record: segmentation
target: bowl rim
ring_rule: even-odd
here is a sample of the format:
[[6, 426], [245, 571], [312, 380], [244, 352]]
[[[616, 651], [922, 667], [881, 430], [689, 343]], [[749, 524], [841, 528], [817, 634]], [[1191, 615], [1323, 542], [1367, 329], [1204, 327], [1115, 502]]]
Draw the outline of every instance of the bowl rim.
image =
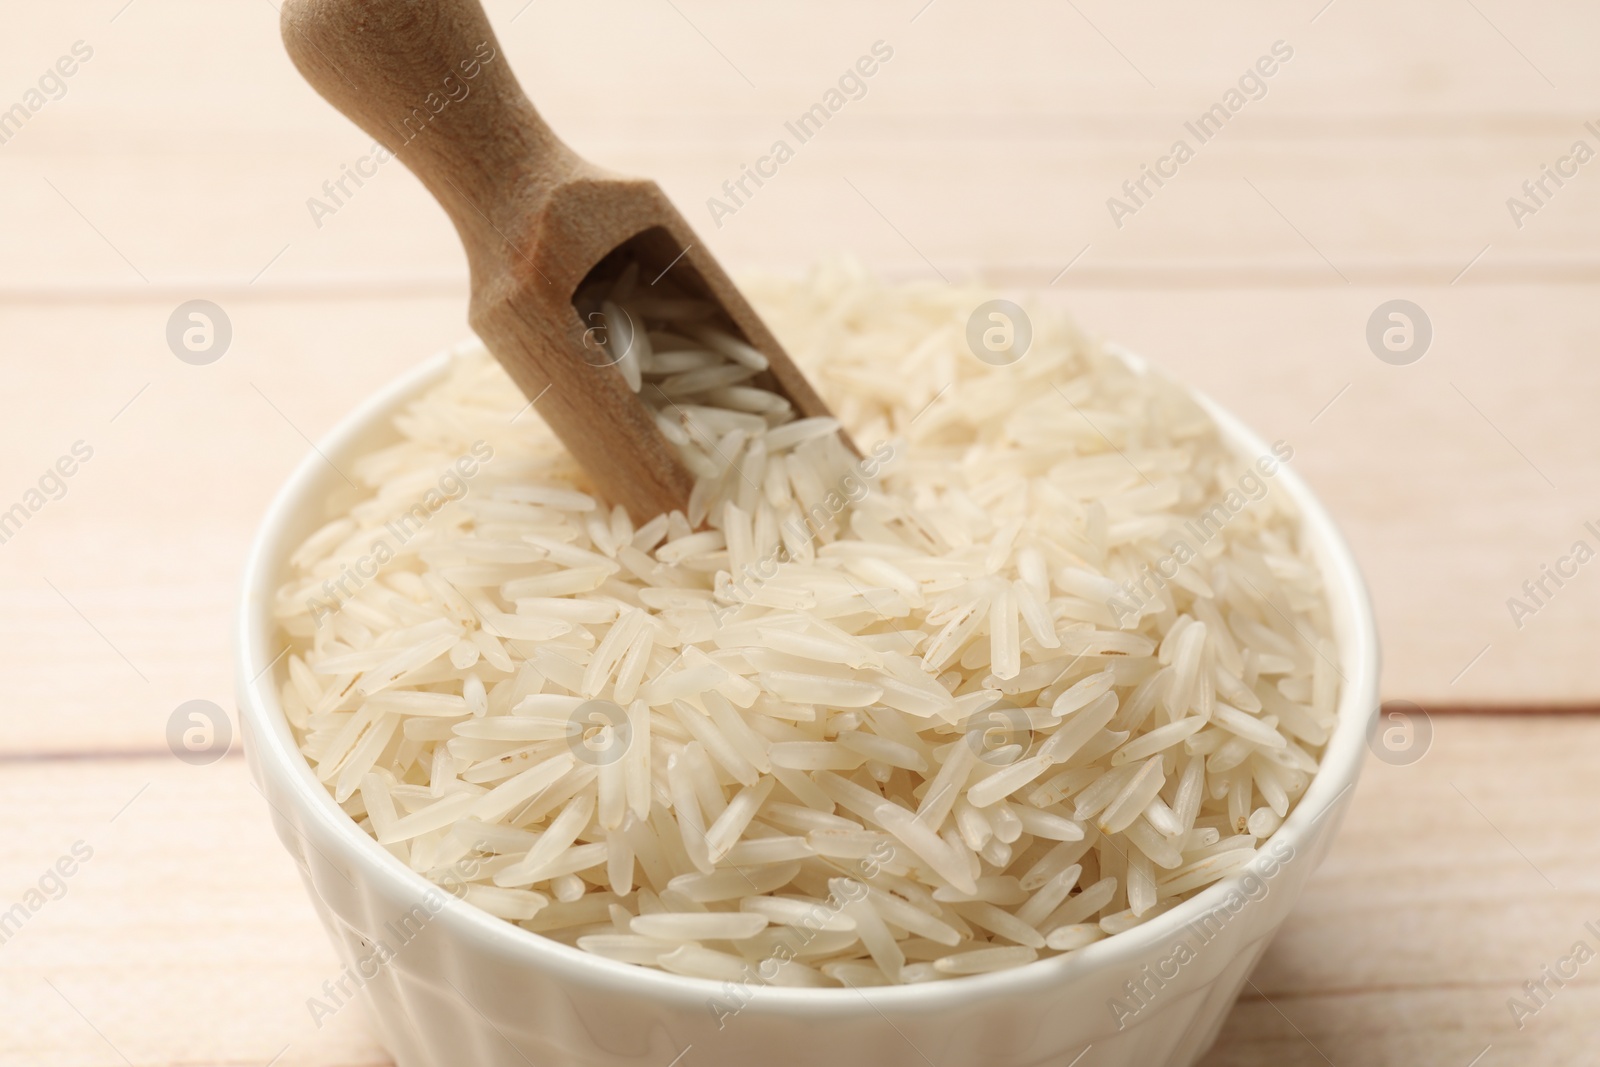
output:
[[[334, 482], [330, 466], [448, 373], [453, 360], [476, 340], [470, 338], [415, 365], [362, 402], [318, 441], [276, 493], [247, 554], [234, 630], [235, 673], [239, 711], [251, 748], [251, 768], [279, 785], [299, 817], [282, 816], [304, 837], [314, 833], [391, 899], [425, 901], [442, 889], [388, 853], [338, 806], [299, 752], [277, 694], [283, 648], [274, 650], [275, 627], [271, 613], [283, 565], [297, 545], [288, 541], [303, 513]], [[1191, 922], [1223, 904], [1256, 865], [1255, 861], [1152, 919], [1070, 953], [1042, 958], [1016, 968], [950, 980], [898, 986], [804, 988], [757, 984], [739, 1011], [816, 1017], [894, 1010], [940, 1011], [1065, 985], [1084, 975], [1133, 966], [1186, 930]], [[1308, 789], [1268, 841], [1300, 846], [1354, 786], [1363, 762], [1369, 726], [1378, 711], [1379, 646], [1371, 601], [1359, 567], [1339, 528], [1298, 473], [1285, 461], [1273, 476], [1297, 507], [1327, 588], [1344, 681], [1336, 726]], [[680, 1007], [705, 1006], [728, 994], [730, 984], [607, 959], [538, 935], [442, 891], [442, 906], [429, 923], [517, 967], [529, 967], [569, 982]], [[1242, 455], [1262, 456], [1270, 451], [1264, 440], [1210, 398], [1180, 382], [1218, 424], [1226, 440]], [[1139, 373], [1152, 373], [1151, 365], [1139, 355], [1106, 345]], [[272, 788], [262, 792], [275, 811]]]

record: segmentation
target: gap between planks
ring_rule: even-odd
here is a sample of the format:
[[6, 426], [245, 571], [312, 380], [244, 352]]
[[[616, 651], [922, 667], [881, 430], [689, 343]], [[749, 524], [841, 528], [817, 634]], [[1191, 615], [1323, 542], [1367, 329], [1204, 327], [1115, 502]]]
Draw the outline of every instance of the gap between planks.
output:
[[[1240, 289], [1349, 288], [1404, 285], [1425, 287], [1590, 284], [1600, 282], [1600, 256], [1518, 261], [1479, 261], [1463, 272], [1462, 263], [1442, 260], [1344, 263], [1339, 268], [1349, 281], [1343, 283], [1323, 264], [1301, 260], [1274, 262], [1160, 261], [1073, 265], [1061, 288], [1128, 289]], [[0, 305], [128, 303], [190, 299], [196, 291], [233, 300], [268, 302], [467, 297], [470, 286], [466, 273], [431, 275], [311, 276], [274, 282], [211, 278], [163, 279], [148, 283], [106, 281], [32, 285], [0, 284]], [[1051, 275], [1060, 276], [1059, 264], [1000, 262], [962, 265], [954, 271], [996, 286], [1044, 290], [1051, 288]], [[878, 268], [879, 275], [890, 282], [924, 278], [923, 271], [886, 263]], [[744, 264], [737, 274], [781, 273], [776, 264]]]

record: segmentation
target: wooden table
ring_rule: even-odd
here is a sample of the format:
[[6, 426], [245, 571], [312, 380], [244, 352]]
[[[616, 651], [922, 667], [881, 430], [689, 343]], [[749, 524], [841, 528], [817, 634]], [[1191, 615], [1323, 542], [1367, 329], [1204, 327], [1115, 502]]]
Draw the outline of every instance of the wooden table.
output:
[[[1600, 163], [1585, 164], [1516, 221], [1506, 202], [1581, 139], [1600, 150], [1597, 15], [1578, 1], [1430, 0], [1397, 8], [1369, 0], [1214, 5], [836, 0], [758, 8], [722, 0], [625, 0], [587, 5], [490, 0], [505, 52], [555, 128], [597, 162], [657, 177], [735, 271], [790, 271], [844, 248], [891, 276], [975, 279], [1068, 302], [1084, 324], [1164, 363], [1296, 450], [1297, 462], [1345, 525], [1373, 584], [1385, 641], [1387, 694], [1432, 708], [1433, 748], [1408, 768], [1372, 760], [1339, 843], [1231, 1017], [1207, 1064], [1591, 1064], [1600, 1041], [1600, 962], [1589, 964], [1519, 1029], [1507, 1002], [1583, 939], [1600, 949], [1600, 862], [1587, 757], [1600, 747], [1600, 566], [1586, 566], [1516, 624], [1506, 603], [1600, 521], [1597, 443]], [[26, 115], [0, 127], [1, 512], [77, 445], [93, 455], [0, 546], [0, 911], [21, 900], [78, 841], [93, 852], [0, 948], [0, 1064], [371, 1064], [387, 1062], [355, 1011], [315, 1027], [304, 1003], [337, 968], [238, 759], [192, 768], [168, 754], [165, 724], [183, 700], [232, 701], [227, 633], [242, 555], [269, 496], [315, 437], [378, 385], [464, 332], [465, 266], [449, 226], [410, 175], [391, 163], [319, 219], [307, 207], [370, 143], [302, 85], [279, 48], [272, 0], [78, 0], [17, 8], [0, 43], [0, 111], [22, 101]], [[765, 187], [717, 227], [704, 204], [881, 39], [894, 56]], [[1105, 203], [1154, 162], [1278, 40], [1294, 50], [1252, 99], [1117, 227]], [[234, 336], [222, 360], [196, 367], [175, 359], [165, 336], [175, 306], [199, 297], [224, 308]], [[1368, 348], [1368, 317], [1395, 297], [1423, 307], [1435, 336], [1421, 361], [1391, 366]]]

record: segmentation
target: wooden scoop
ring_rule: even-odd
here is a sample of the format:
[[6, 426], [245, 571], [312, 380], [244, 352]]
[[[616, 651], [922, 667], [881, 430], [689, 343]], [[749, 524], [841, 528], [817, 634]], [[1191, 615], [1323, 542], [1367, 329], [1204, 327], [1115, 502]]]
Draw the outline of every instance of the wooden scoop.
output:
[[606, 497], [641, 522], [687, 504], [694, 480], [644, 402], [634, 393], [574, 304], [575, 293], [617, 277], [637, 262], [641, 288], [667, 274], [681, 293], [704, 298], [721, 309], [716, 325], [763, 353], [770, 365], [757, 384], [787, 398], [799, 418], [831, 413], [690, 227], [653, 181], [612, 175], [580, 158], [548, 129], [520, 87], [477, 0], [284, 0], [282, 34], [295, 65], [319, 93], [407, 165], [446, 210], [462, 239], [471, 268], [470, 324]]

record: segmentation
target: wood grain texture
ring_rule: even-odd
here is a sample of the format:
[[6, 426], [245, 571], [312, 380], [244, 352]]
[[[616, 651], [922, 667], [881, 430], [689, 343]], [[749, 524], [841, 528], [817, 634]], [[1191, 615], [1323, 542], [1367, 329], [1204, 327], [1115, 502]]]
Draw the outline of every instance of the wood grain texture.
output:
[[[1600, 120], [1600, 15], [1583, 0], [1239, 3], [817, 3], [757, 7], [724, 0], [612, 0], [580, 5], [491, 0], [487, 10], [508, 62], [575, 150], [609, 169], [651, 176], [734, 271], [792, 271], [841, 249], [898, 278], [978, 278], [1068, 304], [1085, 327], [1153, 357], [1279, 439], [1351, 536], [1374, 590], [1385, 649], [1385, 696], [1509, 714], [1434, 720], [1433, 750], [1411, 768], [1371, 763], [1336, 847], [1235, 1009], [1206, 1066], [1590, 1064], [1600, 1037], [1593, 964], [1518, 1030], [1506, 1002], [1585, 937], [1600, 884], [1589, 782], [1600, 726], [1592, 715], [1512, 717], [1531, 707], [1600, 705], [1600, 579], [1587, 566], [1517, 628], [1505, 603], [1600, 518], [1596, 297], [1600, 297], [1600, 171], [1589, 163], [1517, 227], [1505, 202]], [[231, 703], [228, 631], [241, 561], [266, 502], [314, 441], [367, 394], [465, 332], [470, 274], [455, 230], [415, 177], [391, 163], [319, 217], [307, 205], [374, 146], [303, 83], [278, 41], [275, 2], [88, 0], [17, 7], [0, 42], [0, 109], [12, 105], [81, 40], [94, 54], [0, 148], [0, 507], [10, 506], [80, 439], [95, 453], [0, 553], [0, 907], [18, 900], [79, 839], [96, 855], [0, 952], [0, 1064], [313, 1064], [346, 1067], [387, 1063], [354, 1010], [316, 1028], [304, 1001], [334, 970], [333, 957], [237, 758], [194, 769], [165, 754], [166, 720], [185, 699]], [[1116, 227], [1105, 204], [1280, 38], [1296, 55], [1173, 179]], [[880, 38], [895, 56], [719, 228], [706, 204]], [[1374, 307], [1397, 296], [1420, 303], [1436, 328], [1429, 355], [1406, 368], [1379, 363], [1363, 336]], [[221, 303], [235, 328], [228, 355], [206, 368], [179, 363], [164, 340], [173, 307], [199, 296]]]
[[[1518, 229], [1505, 201], [1600, 121], [1600, 82], [1579, 44], [1600, 35], [1592, 10], [1570, 0], [1531, 10], [1430, 0], [1396, 10], [1369, 0], [1180, 11], [1138, 5], [1008, 3], [1001, 18], [945, 0], [927, 6], [823, 4], [754, 14], [726, 4], [627, 0], [575, 7], [496, 0], [488, 9], [506, 59], [577, 151], [612, 170], [651, 174], [704, 237], [706, 252], [739, 271], [792, 270], [842, 249], [899, 278], [985, 278], [1017, 292], [1061, 292], [1088, 330], [1120, 340], [1200, 385], [1268, 433], [1303, 445], [1304, 467], [1356, 541], [1382, 611], [1387, 696], [1457, 706], [1594, 705], [1600, 685], [1583, 629], [1600, 619], [1600, 586], [1585, 572], [1516, 628], [1506, 601], [1569, 548], [1593, 513], [1593, 304], [1600, 281], [1600, 183], [1587, 165]], [[95, 48], [65, 90], [0, 147], [0, 297], [19, 364], [40, 351], [87, 371], [135, 346], [163, 365], [162, 310], [203, 295], [252, 320], [237, 342], [323, 397], [360, 398], [336, 373], [341, 360], [412, 364], [464, 326], [469, 271], [453, 227], [412, 174], [392, 163], [315, 218], [307, 204], [373, 152], [373, 141], [316, 98], [277, 43], [273, 7], [172, 0], [159, 7], [96, 2], [19, 10], [19, 32], [0, 42], [4, 70], [42, 72], [79, 39]], [[1105, 203], [1280, 38], [1296, 54], [1194, 159], [1118, 229]], [[718, 227], [706, 205], [879, 40], [895, 54], [791, 161]], [[28, 399], [0, 429], [0, 468], [19, 495], [77, 418], [74, 397], [20, 365], [7, 378]], [[1394, 296], [1417, 300], [1434, 321], [1434, 348], [1410, 368], [1379, 364], [1364, 341], [1367, 316]], [[57, 536], [94, 541], [105, 527], [146, 521], [109, 483], [105, 500], [52, 507]], [[195, 476], [247, 484], [255, 441], [226, 434], [210, 439]], [[336, 330], [344, 301], [351, 347], [308, 354], [288, 327], [305, 316]], [[144, 429], [153, 453], [184, 451], [184, 420], [170, 419]], [[217, 508], [169, 490], [160, 511], [197, 523]], [[0, 551], [0, 580], [48, 592], [37, 572], [10, 565]], [[92, 585], [93, 553], [80, 552], [81, 581]], [[238, 418], [261, 403], [246, 386]], [[456, 331], [436, 328], [454, 301]], [[264, 500], [275, 473], [249, 488]]]
[[[760, 381], [790, 401], [798, 418], [831, 414], [678, 210], [653, 181], [615, 176], [585, 161], [564, 144], [541, 119], [509, 68], [479, 0], [286, 0], [281, 11], [284, 44], [298, 69], [327, 100], [352, 119], [419, 178], [448, 214], [465, 248], [473, 285], [468, 321], [609, 502], [622, 504], [640, 525], [667, 511], [688, 511], [694, 477], [658, 425], [652, 412], [619, 372], [616, 340], [644, 327], [584, 315], [577, 303], [584, 287], [608, 286], [630, 267], [651, 287], [672, 271], [671, 289], [707, 301], [717, 312], [711, 322], [760, 350], [770, 363]], [[339, 192], [358, 191], [365, 171], [375, 177], [381, 158], [340, 174]]]

